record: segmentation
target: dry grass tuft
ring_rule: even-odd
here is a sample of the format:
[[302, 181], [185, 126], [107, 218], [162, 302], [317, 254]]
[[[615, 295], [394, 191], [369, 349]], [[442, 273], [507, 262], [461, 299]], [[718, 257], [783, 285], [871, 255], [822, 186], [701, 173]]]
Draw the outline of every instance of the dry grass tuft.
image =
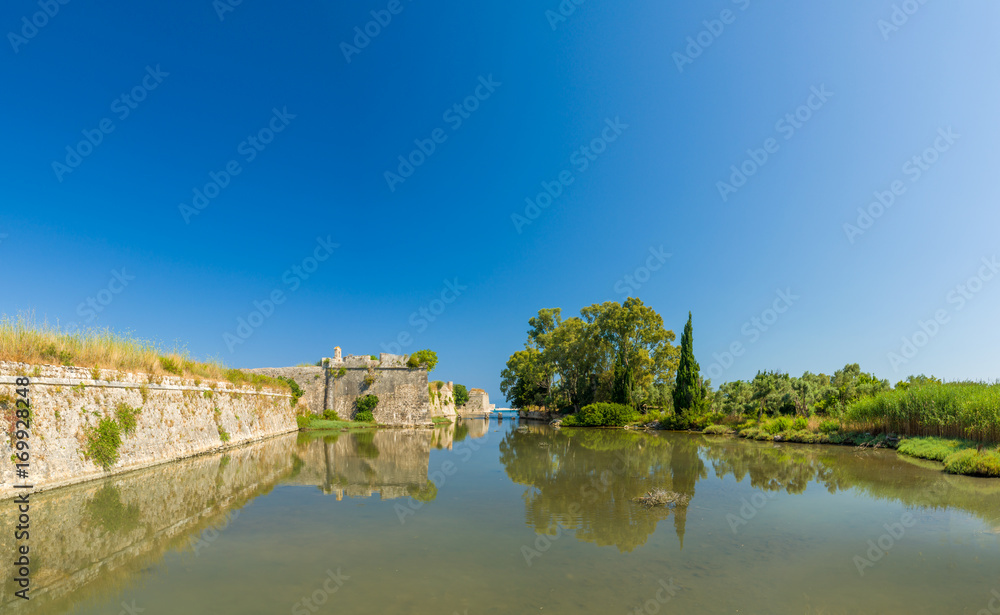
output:
[[657, 488], [652, 490], [641, 496], [632, 499], [634, 501], [647, 508], [659, 506], [686, 506], [690, 500], [690, 496], [666, 490], [661, 488]]

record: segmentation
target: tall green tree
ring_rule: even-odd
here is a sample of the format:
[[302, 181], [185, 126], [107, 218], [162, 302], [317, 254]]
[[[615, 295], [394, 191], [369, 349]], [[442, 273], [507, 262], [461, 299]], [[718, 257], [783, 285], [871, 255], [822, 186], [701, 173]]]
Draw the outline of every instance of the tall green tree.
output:
[[689, 311], [689, 317], [682, 334], [679, 364], [677, 370], [676, 384], [673, 393], [675, 413], [683, 419], [688, 422], [706, 410], [708, 391], [700, 376], [700, 368], [695, 358], [693, 350], [693, 333], [692, 316]]

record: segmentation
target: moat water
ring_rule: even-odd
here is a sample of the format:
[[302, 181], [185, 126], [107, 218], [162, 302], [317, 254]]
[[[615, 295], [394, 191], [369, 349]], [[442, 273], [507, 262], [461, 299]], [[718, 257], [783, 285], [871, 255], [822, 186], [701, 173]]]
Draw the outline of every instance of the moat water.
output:
[[[1000, 613], [1000, 480], [948, 476], [933, 464], [904, 459], [892, 451], [753, 442], [703, 435], [552, 428], [506, 420], [477, 420], [431, 430], [293, 434], [216, 455], [200, 457], [32, 496], [30, 602], [14, 597], [13, 503], [0, 501], [1, 613], [57, 614], [270, 614], [687, 613]], [[644, 507], [632, 500], [656, 488], [687, 496], [675, 507]]]

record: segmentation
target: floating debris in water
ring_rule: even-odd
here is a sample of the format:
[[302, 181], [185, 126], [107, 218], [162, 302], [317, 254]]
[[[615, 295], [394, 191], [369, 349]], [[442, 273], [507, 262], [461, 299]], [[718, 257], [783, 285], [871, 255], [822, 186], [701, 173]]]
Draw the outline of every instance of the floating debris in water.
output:
[[690, 500], [690, 496], [683, 494], [665, 490], [665, 489], [658, 488], [632, 499], [636, 502], [647, 508], [658, 506], [686, 506]]

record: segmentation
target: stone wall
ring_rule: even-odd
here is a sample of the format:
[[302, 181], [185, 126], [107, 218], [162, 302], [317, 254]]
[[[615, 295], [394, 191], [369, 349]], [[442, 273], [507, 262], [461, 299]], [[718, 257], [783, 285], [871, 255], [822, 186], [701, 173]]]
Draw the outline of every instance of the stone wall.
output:
[[[347, 367], [342, 369], [332, 370], [327, 403], [342, 419], [352, 418], [356, 411], [356, 402], [359, 397], [370, 394], [377, 395], [379, 402], [373, 414], [377, 422], [390, 425], [421, 425], [430, 423], [430, 404], [426, 370], [419, 369], [378, 367], [370, 369], [354, 367]], [[369, 377], [373, 377], [375, 382], [369, 382]]]
[[291, 377], [304, 392], [295, 409], [300, 413], [305, 414], [310, 413], [317, 414], [321, 413], [326, 409], [327, 381], [327, 369], [317, 366], [304, 366], [302, 367], [267, 368], [249, 369], [244, 371], [274, 377]]
[[[15, 466], [9, 461], [14, 452], [11, 438], [15, 425], [15, 378], [27, 376], [31, 381], [29, 387], [33, 416], [30, 432], [30, 458], [29, 479], [35, 491], [50, 489], [231, 447], [296, 430], [295, 414], [289, 394], [238, 388], [227, 382], [198, 382], [177, 377], [151, 377], [144, 374], [55, 366], [36, 366], [0, 361], [0, 411], [3, 428], [0, 438], [0, 499], [10, 498], [27, 490], [15, 489]], [[119, 459], [108, 471], [86, 457], [87, 436], [104, 417], [114, 418], [119, 403], [141, 409], [134, 432], [122, 435]]]
[[454, 400], [454, 386], [453, 382], [447, 382], [442, 384], [439, 389], [433, 381], [428, 388], [430, 399], [430, 414], [434, 417], [446, 417], [450, 418], [456, 416], [456, 410]]
[[467, 403], [458, 409], [459, 414], [464, 415], [476, 415], [487, 414], [491, 412], [495, 409], [495, 405], [489, 403], [489, 397], [485, 390], [476, 388], [469, 389], [469, 399]]
[[319, 414], [328, 409], [335, 410], [341, 419], [350, 420], [355, 416], [357, 398], [370, 394], [376, 395], [380, 401], [373, 414], [377, 422], [389, 425], [422, 425], [430, 423], [431, 410], [426, 369], [405, 368], [407, 356], [382, 353], [377, 360], [367, 355], [349, 355], [339, 360], [335, 358], [329, 359], [329, 367], [298, 367], [250, 369], [246, 371], [277, 377], [292, 377], [305, 392], [303, 398], [310, 413]]

